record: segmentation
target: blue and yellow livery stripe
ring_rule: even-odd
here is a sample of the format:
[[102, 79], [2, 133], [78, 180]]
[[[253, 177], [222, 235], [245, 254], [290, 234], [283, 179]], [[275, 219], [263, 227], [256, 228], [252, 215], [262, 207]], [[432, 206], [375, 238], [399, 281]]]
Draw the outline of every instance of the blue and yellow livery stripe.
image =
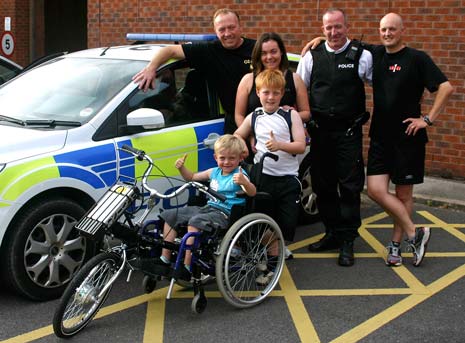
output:
[[[60, 177], [59, 171], [52, 156], [40, 159], [35, 160], [6, 168], [1, 174], [0, 191], [0, 198], [6, 201], [14, 201], [24, 192], [31, 187], [47, 180]], [[7, 206], [4, 202], [2, 206]]]
[[99, 146], [83, 149], [61, 154], [55, 156], [55, 160], [58, 166], [61, 177], [67, 177], [77, 179], [86, 182], [94, 188], [97, 189], [103, 188], [111, 185], [116, 181], [117, 175], [116, 155], [114, 146], [112, 143]]

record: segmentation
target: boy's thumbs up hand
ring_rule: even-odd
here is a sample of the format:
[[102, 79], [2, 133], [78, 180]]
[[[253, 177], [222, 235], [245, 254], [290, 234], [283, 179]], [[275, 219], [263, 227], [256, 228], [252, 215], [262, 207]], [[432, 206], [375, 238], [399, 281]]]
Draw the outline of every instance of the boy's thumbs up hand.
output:
[[186, 152], [181, 158], [177, 159], [176, 164], [175, 162], [175, 166], [178, 170], [179, 169], [183, 166], [188, 155]]
[[238, 172], [233, 175], [233, 179], [234, 183], [240, 185], [244, 192], [246, 191], [244, 185], [247, 180], [247, 179], [243, 173], [242, 168], [239, 165]]
[[277, 140], [276, 140], [273, 132], [271, 129], [270, 134], [270, 138], [265, 144], [266, 148], [271, 152], [273, 152], [279, 150], [279, 144]]
[[270, 132], [270, 139], [272, 140], [276, 139], [274, 137], [274, 134], [272, 130]]

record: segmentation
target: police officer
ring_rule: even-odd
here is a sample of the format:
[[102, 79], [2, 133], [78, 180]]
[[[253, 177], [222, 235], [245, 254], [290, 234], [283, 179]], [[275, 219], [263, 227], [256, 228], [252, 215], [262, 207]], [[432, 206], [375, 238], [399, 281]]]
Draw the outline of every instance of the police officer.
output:
[[360, 196], [364, 183], [364, 166], [362, 152], [362, 124], [366, 114], [364, 81], [371, 83], [372, 63], [372, 54], [361, 48], [359, 42], [347, 38], [348, 27], [346, 15], [341, 9], [331, 8], [324, 13], [322, 30], [326, 39], [325, 43], [306, 53], [298, 65], [297, 72], [303, 79], [309, 92], [312, 121], [309, 132], [312, 138], [311, 153], [311, 169], [312, 187], [317, 196], [317, 204], [326, 232], [321, 240], [308, 246], [309, 250], [315, 252], [339, 248], [338, 264], [342, 266], [350, 266], [354, 265], [353, 243], [358, 234], [358, 228], [361, 224], [360, 211]]
[[187, 44], [167, 46], [159, 50], [154, 56], [148, 65], [133, 77], [134, 82], [139, 83], [139, 88], [145, 91], [153, 86], [157, 68], [171, 58], [186, 59], [190, 67], [197, 69], [213, 84], [218, 93], [222, 107], [226, 110], [224, 133], [233, 133], [237, 128], [234, 118], [234, 110], [237, 87], [243, 75], [249, 72], [252, 52], [256, 40], [242, 37], [242, 30], [238, 13], [232, 10], [224, 8], [216, 11], [213, 17], [213, 26], [218, 39], [217, 41], [198, 44]]

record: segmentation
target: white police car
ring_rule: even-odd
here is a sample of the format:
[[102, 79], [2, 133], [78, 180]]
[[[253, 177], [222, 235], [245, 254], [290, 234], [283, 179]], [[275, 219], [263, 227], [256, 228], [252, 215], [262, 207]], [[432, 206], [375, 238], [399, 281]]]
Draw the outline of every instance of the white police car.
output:
[[22, 70], [23, 68], [19, 65], [12, 61], [0, 55], [0, 84], [2, 84], [18, 75]]
[[[223, 121], [216, 92], [197, 71], [190, 69], [184, 60], [170, 61], [159, 69], [155, 89], [144, 93], [137, 88], [130, 78], [144, 67], [160, 46], [145, 44], [91, 49], [62, 56], [41, 64], [0, 87], [0, 256], [3, 279], [12, 289], [32, 299], [42, 300], [57, 297], [86, 259], [94, 253], [94, 248], [75, 232], [74, 225], [100, 196], [121, 176], [135, 177], [142, 174], [144, 167], [116, 149], [126, 143], [147, 151], [165, 175], [179, 177], [173, 163], [181, 155], [188, 153], [187, 165], [192, 170], [203, 170], [214, 165], [211, 147], [216, 138], [223, 133]], [[308, 174], [308, 162], [306, 158], [302, 164], [301, 175], [305, 184], [303, 197], [308, 211], [313, 212], [314, 206]], [[177, 184], [158, 176], [152, 182], [158, 182], [157, 188], [169, 193]], [[165, 208], [184, 205], [188, 196], [177, 200], [165, 201], [159, 205]]]

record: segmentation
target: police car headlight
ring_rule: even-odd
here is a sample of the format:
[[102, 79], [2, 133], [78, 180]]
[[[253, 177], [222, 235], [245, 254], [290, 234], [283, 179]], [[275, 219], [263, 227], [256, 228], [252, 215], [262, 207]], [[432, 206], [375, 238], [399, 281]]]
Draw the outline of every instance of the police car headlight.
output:
[[6, 164], [2, 163], [0, 163], [0, 172], [2, 172], [2, 171], [6, 166]]

